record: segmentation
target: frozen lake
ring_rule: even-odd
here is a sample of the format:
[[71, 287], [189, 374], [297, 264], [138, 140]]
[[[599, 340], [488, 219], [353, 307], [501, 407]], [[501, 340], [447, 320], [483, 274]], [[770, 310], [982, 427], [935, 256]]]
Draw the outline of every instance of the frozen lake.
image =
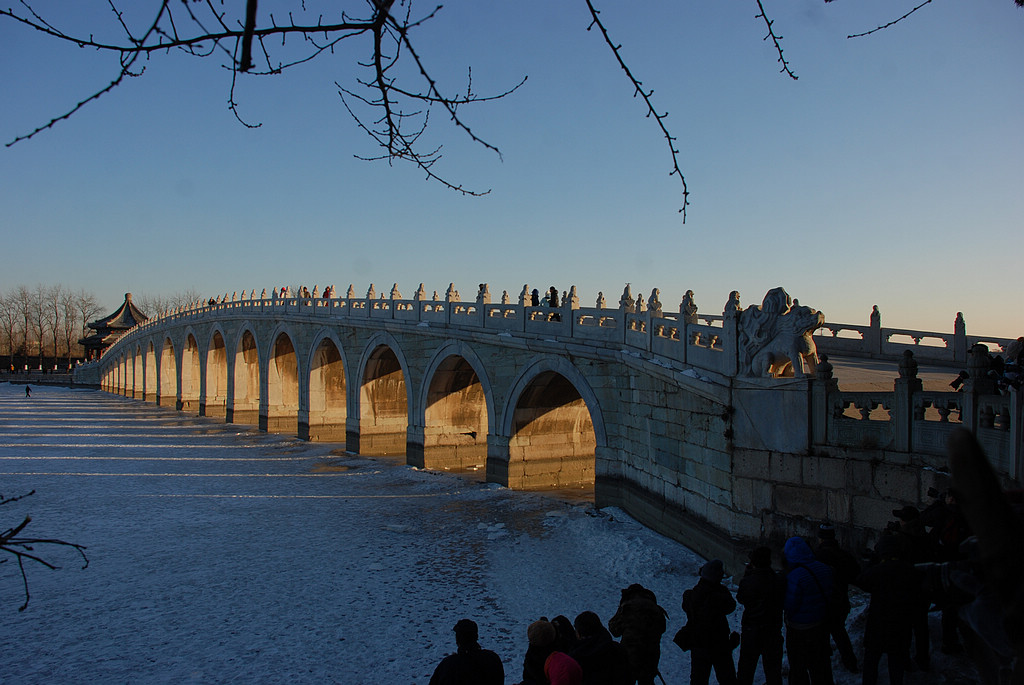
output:
[[[60, 538], [87, 546], [88, 569], [70, 548], [39, 546], [35, 552], [62, 567], [56, 571], [28, 564], [31, 603], [22, 613], [23, 586], [13, 559], [0, 566], [0, 639], [4, 645], [3, 683], [388, 683], [425, 685], [438, 661], [454, 649], [452, 625], [465, 616], [478, 622], [482, 644], [504, 659], [508, 684], [519, 682], [528, 624], [539, 617], [593, 610], [606, 622], [616, 609], [620, 589], [636, 581], [653, 589], [671, 617], [663, 641], [662, 672], [668, 684], [689, 682], [688, 658], [669, 641], [684, 619], [678, 604], [704, 561], [686, 548], [642, 527], [619, 510], [525, 493], [338, 451], [336, 445], [306, 442], [178, 413], [100, 392], [38, 387], [25, 399], [23, 386], [0, 384], [0, 493], [9, 497], [35, 490], [35, 495], [0, 508], [3, 529], [33, 516], [25, 536]], [[911, 676], [907, 683], [938, 682], [934, 673]], [[838, 683], [859, 683], [859, 678], [836, 670]], [[859, 648], [859, 629], [850, 630]]]

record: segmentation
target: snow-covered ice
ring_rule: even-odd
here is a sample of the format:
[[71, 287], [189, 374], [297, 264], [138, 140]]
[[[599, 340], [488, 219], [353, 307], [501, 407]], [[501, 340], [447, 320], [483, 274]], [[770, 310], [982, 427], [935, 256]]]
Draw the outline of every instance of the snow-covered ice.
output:
[[[56, 571], [28, 564], [31, 603], [22, 613], [22, 580], [12, 559], [0, 566], [0, 638], [4, 646], [3, 683], [267, 683], [426, 684], [439, 659], [454, 649], [452, 625], [468, 616], [480, 625], [480, 642], [503, 657], [508, 683], [519, 682], [528, 624], [539, 617], [593, 610], [605, 621], [615, 612], [620, 589], [636, 581], [654, 590], [669, 616], [660, 669], [669, 685], [688, 682], [688, 659], [669, 639], [684, 620], [679, 601], [704, 561], [687, 548], [639, 525], [620, 510], [511, 490], [450, 475], [411, 468], [394, 460], [357, 457], [338, 450], [338, 445], [311, 443], [181, 413], [98, 392], [36, 386], [28, 399], [21, 385], [0, 384], [0, 494], [9, 497], [35, 490], [35, 495], [0, 508], [3, 529], [33, 516], [24, 536], [60, 538], [87, 546], [88, 569], [70, 548], [38, 546], [35, 552], [62, 567]], [[962, 664], [936, 653], [937, 674], [912, 674], [907, 683], [972, 682]], [[860, 682], [836, 667], [838, 684]], [[860, 645], [860, 619], [854, 622], [854, 645]]]

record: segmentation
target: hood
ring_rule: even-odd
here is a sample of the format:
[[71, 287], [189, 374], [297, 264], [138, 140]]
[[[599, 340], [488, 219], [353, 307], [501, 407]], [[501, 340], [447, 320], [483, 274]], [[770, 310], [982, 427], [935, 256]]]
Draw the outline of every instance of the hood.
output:
[[801, 564], [806, 564], [814, 560], [815, 558], [809, 546], [803, 538], [795, 535], [787, 540], [784, 547], [784, 555], [787, 561], [790, 565]]

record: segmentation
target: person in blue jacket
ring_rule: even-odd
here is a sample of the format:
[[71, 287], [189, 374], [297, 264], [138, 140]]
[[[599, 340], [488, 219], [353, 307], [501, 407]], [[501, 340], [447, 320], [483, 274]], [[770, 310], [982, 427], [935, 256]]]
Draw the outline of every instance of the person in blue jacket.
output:
[[786, 639], [790, 670], [789, 685], [833, 685], [833, 678], [830, 655], [831, 651], [827, 621], [827, 614], [834, 586], [832, 569], [828, 565], [816, 560], [811, 548], [803, 538], [795, 536], [788, 539], [783, 549], [788, 569], [784, 602], [784, 614], [787, 631]]

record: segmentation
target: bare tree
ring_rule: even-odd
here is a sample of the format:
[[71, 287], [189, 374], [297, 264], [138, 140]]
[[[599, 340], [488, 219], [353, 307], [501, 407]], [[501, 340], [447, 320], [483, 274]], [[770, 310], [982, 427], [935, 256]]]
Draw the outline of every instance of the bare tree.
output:
[[0, 327], [6, 346], [5, 348], [7, 353], [11, 358], [11, 367], [13, 368], [14, 361], [13, 360], [16, 348], [17, 326], [19, 318], [17, 304], [13, 296], [7, 294], [0, 296]]
[[26, 364], [29, 353], [30, 323], [31, 322], [33, 298], [32, 293], [26, 286], [19, 286], [16, 290], [14, 295], [15, 303], [21, 325], [21, 338], [20, 353], [26, 358]]
[[44, 288], [43, 295], [50, 335], [53, 344], [52, 351], [55, 365], [59, 353], [59, 341], [61, 336], [63, 311], [62, 302], [64, 291], [64, 287], [60, 284]]
[[48, 322], [47, 299], [47, 288], [39, 283], [34, 290], [30, 292], [30, 317], [33, 336], [37, 346], [38, 360], [40, 368], [42, 366], [44, 353], [44, 344]]
[[168, 295], [162, 294], [153, 295], [144, 293], [133, 297], [133, 301], [140, 310], [148, 317], [152, 317], [178, 307], [183, 306], [199, 301], [202, 297], [199, 291], [191, 288]]
[[88, 324], [101, 310], [99, 305], [94, 295], [80, 288], [76, 293], [74, 297], [75, 301], [74, 305], [77, 311], [80, 323], [80, 331], [83, 336], [87, 335], [88, 328]]
[[[25, 602], [19, 607], [19, 611], [24, 611], [28, 606], [30, 599], [28, 580], [24, 562], [29, 561], [40, 564], [52, 570], [60, 568], [41, 557], [35, 548], [40, 545], [52, 545], [69, 547], [75, 549], [84, 561], [83, 569], [87, 567], [89, 562], [82, 545], [51, 538], [36, 538], [21, 536], [24, 530], [32, 520], [30, 516], [25, 516], [21, 523], [0, 533], [0, 551], [13, 556], [17, 562], [23, 583]], [[13, 497], [5, 497], [0, 493], [0, 506], [11, 504], [35, 494], [34, 490], [24, 495]], [[0, 558], [0, 564], [6, 563], [10, 558]]]
[[69, 289], [63, 289], [61, 295], [60, 305], [62, 313], [61, 317], [62, 333], [63, 340], [66, 346], [68, 367], [70, 367], [72, 358], [74, 356], [72, 352], [79, 336], [82, 331], [78, 330], [77, 322], [76, 295]]

